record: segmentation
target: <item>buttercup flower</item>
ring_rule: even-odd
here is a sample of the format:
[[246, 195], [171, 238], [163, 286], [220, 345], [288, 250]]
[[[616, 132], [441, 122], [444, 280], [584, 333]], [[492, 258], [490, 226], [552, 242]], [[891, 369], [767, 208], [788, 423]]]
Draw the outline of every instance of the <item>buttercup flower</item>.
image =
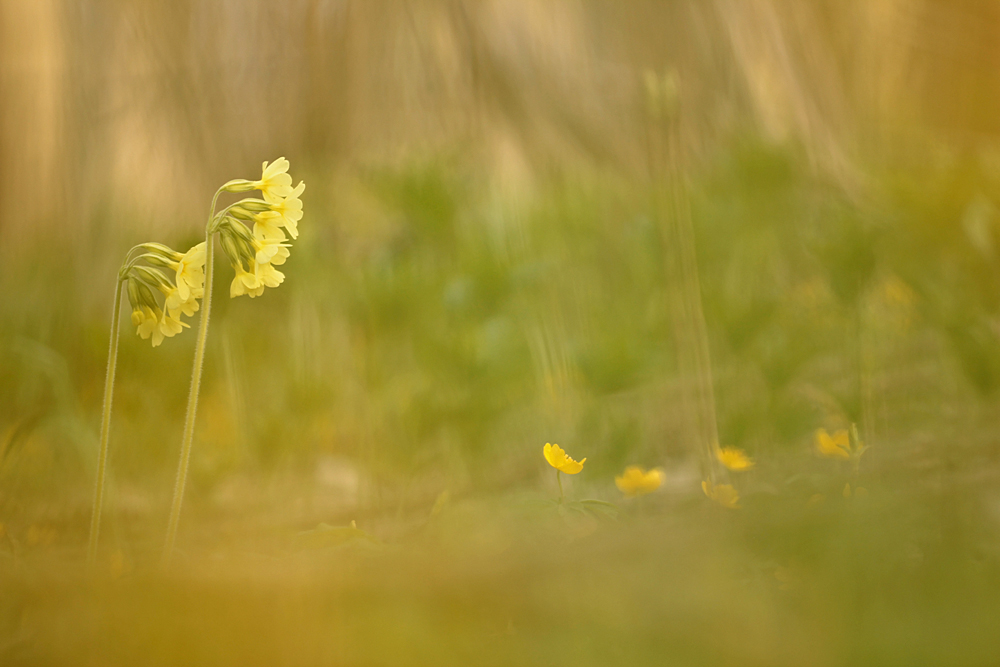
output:
[[836, 459], [847, 460], [851, 458], [851, 452], [850, 439], [847, 429], [838, 430], [832, 437], [823, 427], [816, 431], [816, 451], [818, 455]]
[[709, 480], [702, 481], [702, 489], [706, 496], [724, 507], [731, 509], [737, 509], [740, 507], [739, 502], [739, 494], [733, 486], [728, 484], [713, 485]]
[[723, 448], [716, 448], [716, 458], [728, 469], [734, 471], [742, 471], [750, 469], [755, 465], [753, 460], [748, 457], [744, 451], [738, 448], [729, 447]]
[[547, 443], [543, 448], [543, 454], [548, 463], [559, 471], [571, 475], [580, 473], [587, 458], [585, 458], [578, 462], [569, 457], [563, 449], [557, 445]]
[[662, 484], [664, 477], [663, 471], [659, 469], [654, 469], [647, 471], [638, 466], [628, 466], [621, 476], [615, 476], [615, 484], [622, 493], [629, 497], [647, 494], [657, 490]]
[[255, 188], [261, 191], [264, 199], [271, 203], [277, 203], [281, 199], [292, 194], [291, 177], [287, 172], [290, 165], [289, 161], [282, 157], [269, 164], [266, 160], [262, 166], [262, 175], [261, 180], [254, 182]]

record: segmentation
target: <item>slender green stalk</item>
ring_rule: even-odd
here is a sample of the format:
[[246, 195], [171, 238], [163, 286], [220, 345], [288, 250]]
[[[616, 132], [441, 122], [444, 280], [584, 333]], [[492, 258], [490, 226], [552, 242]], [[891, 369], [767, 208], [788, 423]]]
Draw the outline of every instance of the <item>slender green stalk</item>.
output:
[[564, 502], [564, 495], [563, 486], [561, 482], [561, 473], [557, 468], [556, 473], [557, 481], [560, 492], [560, 503]]
[[165, 544], [161, 560], [161, 567], [165, 569], [169, 566], [175, 542], [191, 453], [200, 386], [211, 306], [214, 266], [215, 207], [221, 188], [213, 198], [210, 216], [206, 231], [205, 279], [202, 315], [200, 320], [185, 420], [181, 453], [175, 484]]
[[102, 510], [111, 413], [118, 347], [123, 280], [120, 275], [117, 279], [109, 346], [109, 353], [104, 392], [97, 477], [88, 545], [88, 564], [93, 565], [96, 560], [101, 514]]

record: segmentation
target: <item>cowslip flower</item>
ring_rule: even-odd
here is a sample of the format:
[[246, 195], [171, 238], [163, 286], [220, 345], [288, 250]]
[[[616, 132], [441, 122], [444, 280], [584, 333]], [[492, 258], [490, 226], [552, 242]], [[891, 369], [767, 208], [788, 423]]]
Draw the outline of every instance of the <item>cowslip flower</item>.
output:
[[[274, 288], [280, 285], [284, 280], [284, 274], [280, 271], [276, 269], [270, 264], [257, 264], [255, 261], [255, 272], [261, 285], [270, 288]], [[263, 292], [261, 287], [261, 291], [257, 294], [251, 294], [251, 297]]]
[[262, 166], [262, 176], [260, 180], [253, 182], [254, 188], [260, 190], [265, 201], [276, 203], [281, 199], [289, 196], [292, 192], [292, 178], [287, 172], [290, 165], [289, 161], [282, 156], [270, 164], [266, 160]]
[[300, 196], [305, 188], [305, 184], [301, 181], [287, 196], [280, 200], [272, 201], [268, 200], [271, 205], [271, 212], [277, 215], [276, 225], [282, 226], [286, 229], [293, 239], [298, 239], [297, 223], [302, 219], [303, 214]]
[[181, 299], [186, 301], [190, 296], [192, 290], [201, 290], [204, 286], [204, 266], [206, 258], [205, 242], [201, 242], [184, 253], [178, 261], [174, 262], [167, 261], [167, 265], [176, 270], [176, 285]]
[[716, 459], [731, 471], [744, 471], [753, 468], [755, 464], [753, 460], [747, 456], [742, 449], [731, 447], [720, 448], [716, 447]]
[[290, 255], [289, 248], [291, 244], [281, 243], [278, 239], [272, 238], [268, 238], [255, 235], [252, 241], [252, 244], [255, 251], [255, 262], [259, 265], [264, 265], [268, 264], [279, 265], [283, 264]]
[[152, 346], [156, 347], [160, 345], [164, 339], [164, 335], [159, 325], [162, 317], [162, 311], [158, 308], [153, 308], [144, 305], [133, 311], [132, 318], [132, 322], [137, 328], [137, 333], [142, 339], [146, 340], [152, 338]]
[[256, 296], [263, 292], [263, 286], [255, 271], [246, 271], [241, 263], [234, 263], [233, 267], [235, 275], [230, 287], [230, 294], [231, 298], [244, 295]]
[[735, 488], [729, 484], [714, 484], [708, 480], [703, 480], [702, 485], [703, 491], [708, 498], [729, 509], [736, 509], [740, 508], [739, 501], [739, 495]]
[[191, 317], [199, 308], [198, 299], [202, 298], [204, 293], [204, 288], [192, 289], [189, 290], [189, 295], [187, 299], [182, 298], [179, 289], [175, 287], [165, 286], [161, 286], [161, 290], [164, 294], [165, 298], [164, 308], [170, 313], [172, 317], [179, 319], [179, 314], [183, 314]]
[[249, 217], [254, 223], [253, 232], [253, 236], [257, 238], [275, 240], [280, 242], [286, 240], [286, 236], [282, 230], [282, 218], [280, 214], [274, 211], [249, 212]]
[[180, 332], [185, 328], [190, 327], [186, 323], [182, 322], [179, 317], [172, 314], [165, 310], [161, 314], [161, 318], [159, 324], [159, 329], [163, 336], [168, 337], [172, 337]]
[[586, 460], [586, 457], [578, 462], [569, 457], [563, 449], [558, 445], [546, 443], [543, 449], [543, 454], [547, 462], [554, 468], [561, 472], [571, 475], [577, 474], [581, 471]]
[[642, 495], [654, 492], [662, 485], [664, 474], [662, 470], [657, 468], [647, 471], [638, 466], [627, 466], [621, 476], [615, 476], [615, 484], [622, 493], [629, 497]]

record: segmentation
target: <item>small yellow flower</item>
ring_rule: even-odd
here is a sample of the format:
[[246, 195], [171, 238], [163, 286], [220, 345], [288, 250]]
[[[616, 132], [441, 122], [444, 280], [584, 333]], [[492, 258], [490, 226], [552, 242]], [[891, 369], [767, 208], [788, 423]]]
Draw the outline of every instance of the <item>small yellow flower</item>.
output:
[[167, 311], [163, 311], [159, 324], [159, 329], [163, 336], [168, 337], [172, 337], [180, 332], [185, 328], [190, 326], [182, 322], [179, 317], [172, 314]]
[[277, 224], [286, 228], [293, 239], [298, 238], [297, 224], [303, 217], [303, 206], [300, 197], [305, 188], [305, 183], [301, 182], [293, 189], [289, 195], [279, 201], [272, 201], [268, 200], [271, 205], [272, 212], [277, 214], [279, 219]]
[[563, 449], [557, 445], [547, 443], [543, 448], [543, 454], [548, 463], [553, 467], [566, 474], [572, 475], [581, 472], [586, 459], [585, 458], [578, 462], [569, 457]]
[[[261, 285], [272, 288], [278, 287], [283, 281], [285, 276], [282, 272], [276, 269], [270, 263], [266, 264], [255, 264], [255, 271]], [[259, 294], [251, 294], [251, 297], [259, 295]]]
[[204, 292], [204, 288], [190, 289], [188, 299], [181, 298], [179, 290], [176, 287], [164, 286], [159, 287], [165, 296], [165, 302], [164, 307], [175, 319], [179, 319], [181, 313], [190, 317], [199, 309], [198, 299], [203, 297]]
[[818, 455], [830, 458], [846, 460], [851, 459], [851, 453], [850, 438], [847, 430], [843, 429], [836, 432], [831, 436], [823, 427], [816, 431], [816, 451]]
[[254, 237], [261, 239], [270, 239], [281, 242], [287, 239], [281, 228], [283, 223], [282, 217], [280, 213], [274, 211], [250, 212], [249, 215], [254, 222], [253, 233]]
[[662, 484], [665, 475], [661, 469], [654, 469], [647, 471], [638, 466], [628, 466], [621, 476], [615, 476], [615, 484], [622, 493], [630, 497], [647, 494], [657, 490]]
[[177, 262], [166, 262], [170, 267], [176, 269], [176, 284], [181, 299], [186, 301], [190, 296], [192, 290], [201, 290], [204, 286], [204, 266], [206, 259], [205, 241], [189, 249]]
[[734, 471], [744, 471], [753, 468], [755, 464], [753, 460], [749, 458], [742, 449], [731, 447], [716, 448], [716, 458], [728, 469]]
[[731, 509], [736, 509], [740, 508], [739, 501], [739, 494], [733, 486], [728, 484], [713, 485], [709, 480], [702, 481], [702, 489], [706, 496], [724, 507]]
[[231, 298], [247, 294], [253, 296], [258, 295], [258, 288], [262, 294], [263, 287], [255, 271], [246, 271], [241, 264], [237, 263], [233, 265], [235, 276], [231, 283], [230, 292]]
[[252, 242], [255, 253], [255, 260], [258, 265], [264, 265], [268, 264], [279, 265], [283, 264], [290, 254], [289, 250], [290, 244], [285, 244], [274, 238], [259, 237], [255, 236]]
[[143, 340], [152, 338], [152, 346], [157, 347], [163, 342], [164, 335], [159, 325], [162, 317], [162, 311], [158, 308], [153, 308], [144, 305], [133, 311], [132, 318], [132, 322], [137, 328], [137, 333]]
[[287, 172], [290, 165], [289, 161], [282, 157], [269, 164], [266, 160], [262, 166], [262, 178], [254, 183], [255, 188], [261, 191], [264, 199], [270, 203], [277, 203], [281, 199], [292, 194], [291, 177]]

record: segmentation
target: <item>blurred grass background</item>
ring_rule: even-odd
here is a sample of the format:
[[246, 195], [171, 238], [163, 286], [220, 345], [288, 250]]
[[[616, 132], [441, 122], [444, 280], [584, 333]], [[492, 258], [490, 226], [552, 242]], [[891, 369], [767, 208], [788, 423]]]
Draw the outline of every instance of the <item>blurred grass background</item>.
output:
[[[0, 2], [0, 421], [0, 662], [7, 664], [509, 664], [968, 665], [996, 663], [1000, 550], [998, 475], [1000, 110], [1000, 6], [982, 1], [446, 2], [77, 2]], [[194, 336], [186, 333], [153, 350], [126, 326], [122, 333], [99, 576], [83, 573], [115, 271], [129, 247], [151, 239], [184, 249], [197, 241], [215, 187], [283, 154], [306, 184], [305, 217], [281, 287], [256, 300], [227, 299], [228, 267], [220, 266], [193, 460], [174, 571], [155, 573], [179, 448]], [[744, 508], [730, 513], [704, 499], [673, 261], [678, 197], [690, 210], [720, 443], [745, 449], [759, 464], [736, 479]], [[587, 466], [567, 484], [568, 495], [619, 502], [618, 520], [565, 513], [546, 501], [558, 493], [540, 450], [555, 441]], [[813, 432], [855, 424], [869, 446], [858, 473], [812, 454]], [[640, 502], [622, 501], [612, 478], [630, 463], [665, 468], [665, 488]], [[355, 520], [364, 532], [304, 531]], [[844, 497], [846, 482], [869, 493]]]

